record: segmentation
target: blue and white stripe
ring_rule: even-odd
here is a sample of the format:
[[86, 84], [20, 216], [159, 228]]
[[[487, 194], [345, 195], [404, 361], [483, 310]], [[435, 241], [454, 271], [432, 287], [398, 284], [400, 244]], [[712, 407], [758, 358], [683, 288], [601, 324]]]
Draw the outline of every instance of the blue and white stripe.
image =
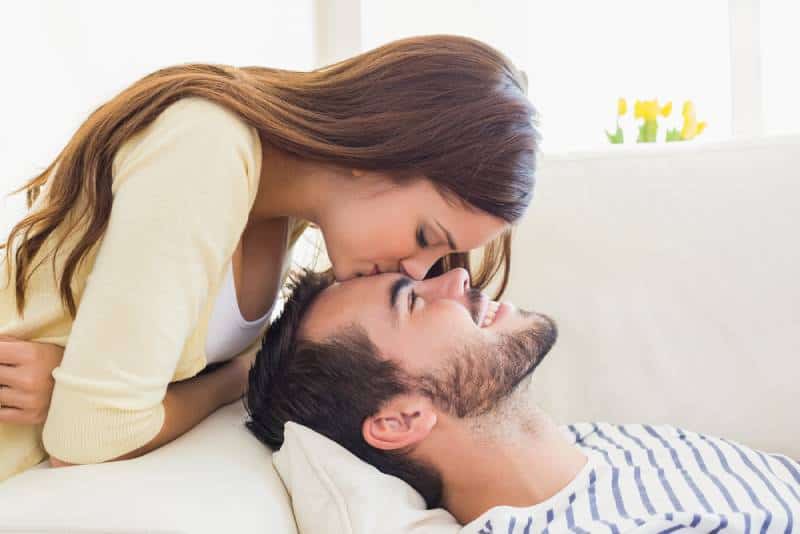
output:
[[800, 465], [785, 456], [763, 453], [728, 440], [709, 437], [670, 426], [632, 425], [614, 425], [603, 423], [582, 423], [565, 427], [565, 433], [591, 460], [572, 484], [548, 500], [528, 508], [496, 507], [465, 527], [462, 532], [471, 534], [598, 533], [619, 534], [633, 532], [642, 534], [684, 532], [762, 534], [781, 534], [800, 533]]

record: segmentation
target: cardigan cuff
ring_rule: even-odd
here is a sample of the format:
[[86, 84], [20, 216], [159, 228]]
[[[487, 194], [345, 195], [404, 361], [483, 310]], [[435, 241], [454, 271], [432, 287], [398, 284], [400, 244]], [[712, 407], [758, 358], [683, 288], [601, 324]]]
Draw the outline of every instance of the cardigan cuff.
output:
[[68, 463], [81, 464], [102, 463], [126, 454], [150, 442], [159, 432], [163, 426], [165, 414], [163, 406], [160, 402], [152, 408], [134, 410], [114, 407], [87, 397], [85, 392], [72, 389], [57, 382], [53, 394], [47, 420], [43, 429], [42, 440], [48, 454]]

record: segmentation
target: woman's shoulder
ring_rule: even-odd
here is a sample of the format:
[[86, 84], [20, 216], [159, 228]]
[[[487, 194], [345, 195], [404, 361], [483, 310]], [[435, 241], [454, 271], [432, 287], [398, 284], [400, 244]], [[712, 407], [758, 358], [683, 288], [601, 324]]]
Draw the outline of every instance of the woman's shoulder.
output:
[[158, 119], [163, 122], [170, 121], [181, 121], [185, 120], [202, 121], [210, 125], [219, 124], [248, 131], [255, 129], [234, 111], [224, 105], [199, 96], [188, 96], [175, 101], [162, 111]]
[[169, 105], [147, 126], [128, 139], [115, 154], [113, 172], [116, 186], [118, 172], [125, 161], [135, 162], [145, 158], [177, 158], [181, 154], [193, 154], [195, 158], [212, 157], [221, 152], [217, 150], [209, 151], [209, 142], [223, 151], [238, 154], [244, 164], [249, 179], [251, 190], [257, 189], [257, 181], [260, 175], [262, 155], [260, 138], [257, 129], [249, 124], [235, 112], [221, 104], [201, 97], [192, 96], [179, 99]]
[[204, 138], [208, 135], [212, 135], [216, 138], [228, 140], [233, 143], [242, 143], [260, 154], [260, 140], [257, 129], [249, 124], [234, 111], [219, 103], [200, 97], [193, 96], [182, 98], [172, 103], [161, 112], [152, 125], [154, 129], [164, 133], [173, 130], [185, 131], [189, 129], [200, 139]]

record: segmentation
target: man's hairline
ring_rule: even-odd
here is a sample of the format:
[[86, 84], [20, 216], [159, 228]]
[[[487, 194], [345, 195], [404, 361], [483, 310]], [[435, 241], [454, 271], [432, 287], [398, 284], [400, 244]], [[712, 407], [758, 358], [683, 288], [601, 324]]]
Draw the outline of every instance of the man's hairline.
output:
[[[319, 338], [315, 338], [304, 333], [302, 328], [298, 326], [295, 343], [306, 343], [318, 345], [329, 345], [351, 340], [358, 336], [362, 336], [374, 350], [374, 355], [382, 361], [388, 360], [395, 361], [393, 358], [386, 357], [378, 346], [372, 339], [364, 326], [354, 321], [350, 321], [341, 325], [336, 326], [332, 331]], [[299, 323], [303, 323], [302, 316]]]
[[[329, 289], [340, 283], [335, 281], [316, 293], [304, 306], [299, 316], [298, 323], [295, 327], [295, 333], [294, 344], [301, 342], [324, 345], [334, 343], [343, 339], [347, 339], [353, 333], [362, 334], [374, 349], [377, 357], [382, 360], [388, 359], [382, 355], [378, 346], [369, 335], [365, 327], [353, 320], [337, 326], [319, 339], [315, 339], [307, 333], [305, 325], [320, 297]], [[344, 330], [349, 328], [353, 329], [346, 333]]]

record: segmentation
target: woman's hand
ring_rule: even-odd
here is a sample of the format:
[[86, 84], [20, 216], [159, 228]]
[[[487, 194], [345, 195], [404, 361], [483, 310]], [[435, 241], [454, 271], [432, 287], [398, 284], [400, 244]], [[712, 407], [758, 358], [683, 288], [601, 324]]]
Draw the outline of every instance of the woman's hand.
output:
[[63, 347], [47, 343], [30, 342], [0, 335], [0, 422], [23, 424], [42, 424], [46, 420], [54, 385], [52, 370], [60, 365], [63, 355]]
[[246, 393], [248, 385], [248, 374], [255, 361], [255, 353], [241, 355], [233, 358], [219, 369], [228, 375], [229, 379], [225, 381], [225, 385], [222, 389], [222, 403], [225, 405], [238, 400]]

